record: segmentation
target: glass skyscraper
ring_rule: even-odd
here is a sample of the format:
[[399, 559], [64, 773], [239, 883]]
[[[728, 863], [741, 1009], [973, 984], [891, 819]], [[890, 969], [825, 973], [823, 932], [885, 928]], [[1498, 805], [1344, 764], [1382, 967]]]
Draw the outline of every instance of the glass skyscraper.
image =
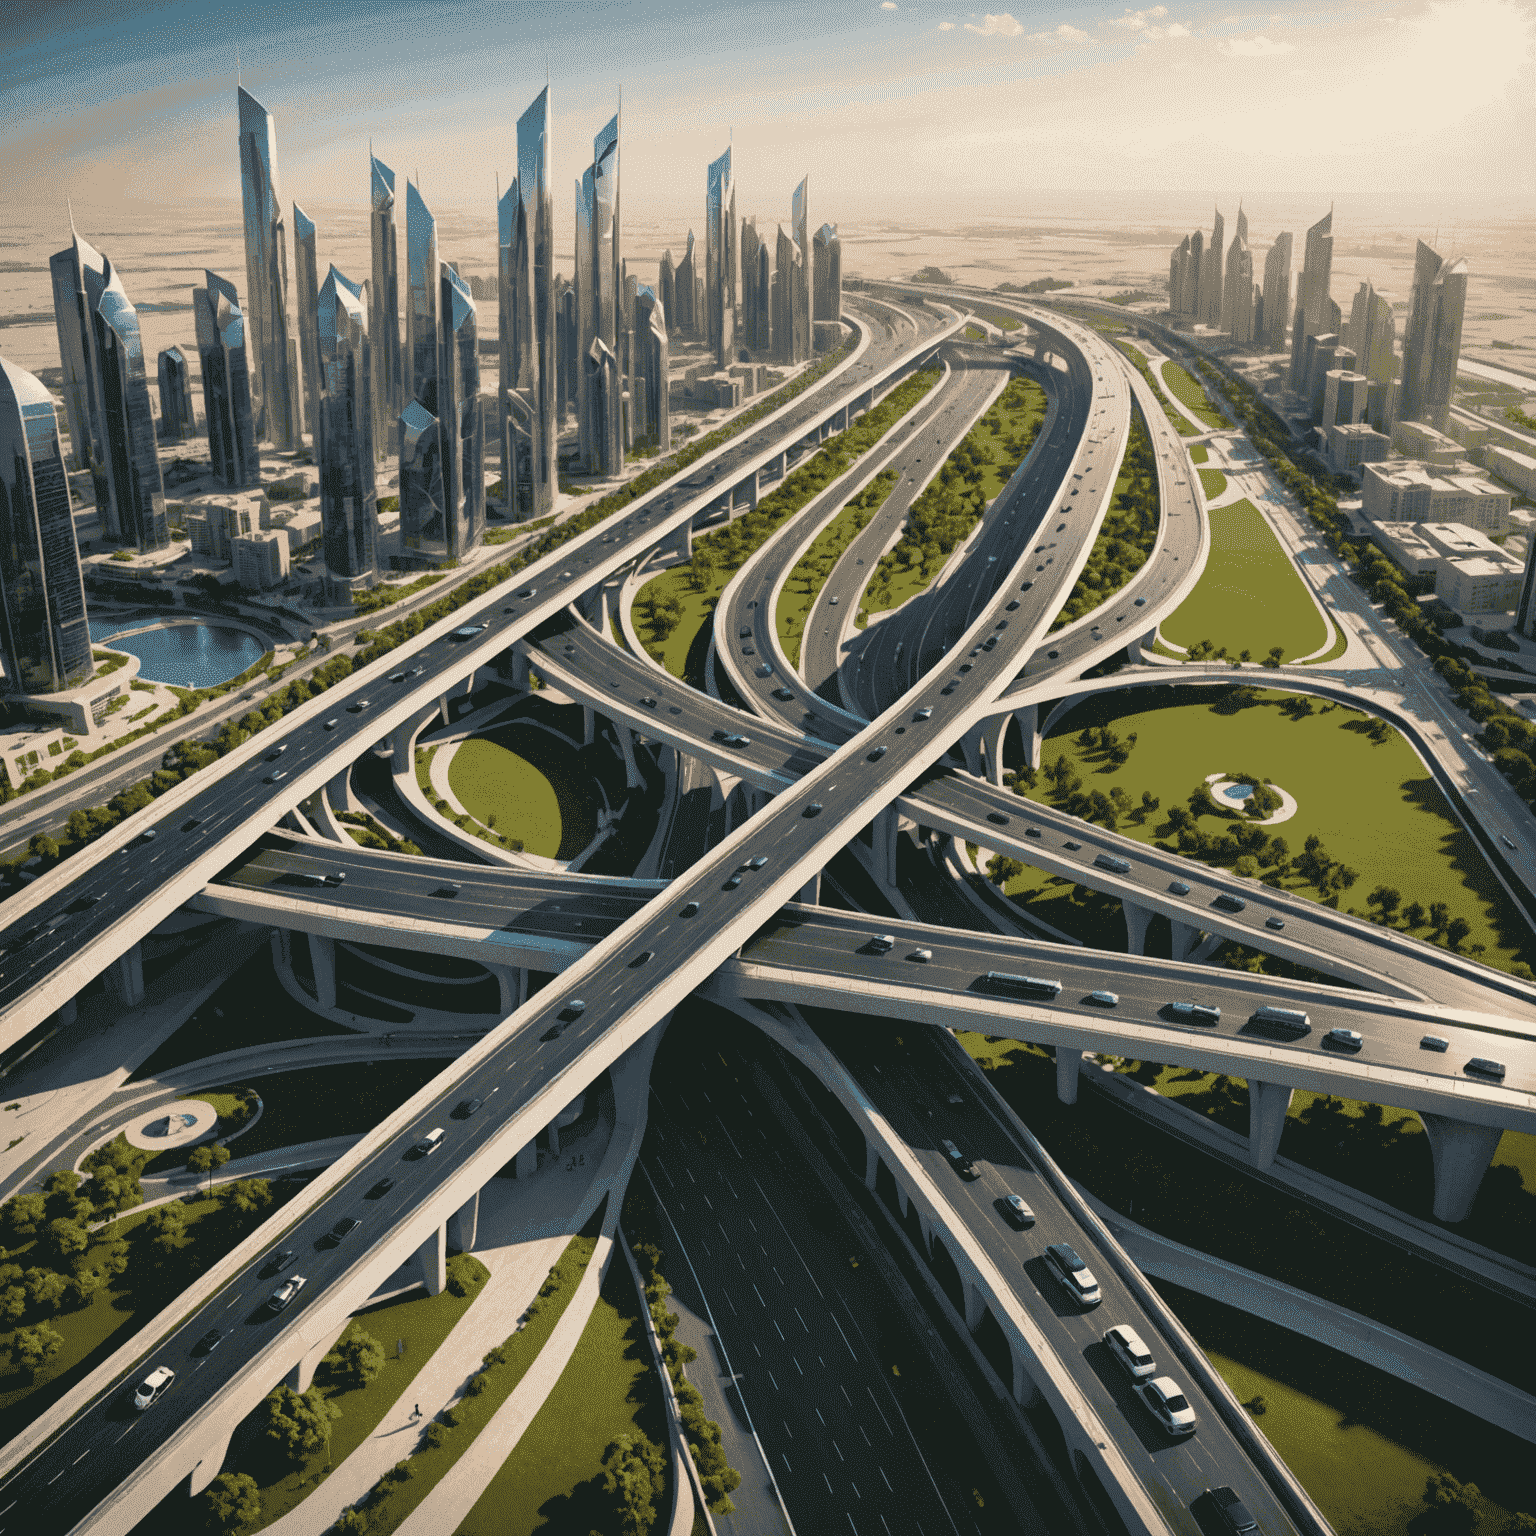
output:
[[193, 288], [193, 304], [211, 462], [215, 474], [230, 490], [259, 486], [260, 478], [249, 373], [245, 320], [234, 284], [205, 269], [205, 286]]
[[161, 410], [161, 438], [167, 441], [180, 441], [195, 435], [195, 414], [191, 398], [186, 356], [178, 345], [161, 350], [158, 360], [158, 380]]
[[[519, 374], [517, 309], [520, 286], [515, 263], [527, 257], [527, 241], [521, 230], [522, 206], [515, 177], [507, 191], [499, 195], [497, 205], [498, 251], [498, 333], [499, 345], [498, 426], [503, 505], [509, 516], [518, 517], [522, 512], [520, 488], [529, 485], [521, 446], [526, 437], [512, 406], [512, 392]], [[580, 244], [578, 240], [578, 265], [580, 260]]]
[[584, 368], [588, 377], [592, 424], [590, 438], [593, 456], [589, 466], [593, 472], [611, 475], [622, 471], [624, 447], [623, 386], [620, 334], [623, 325], [621, 284], [622, 250], [620, 192], [620, 118], [616, 115], [594, 138], [592, 176], [591, 340], [585, 349]]
[[813, 258], [809, 220], [807, 175], [796, 189], [792, 201], [792, 224], [793, 238], [800, 264], [795, 272], [791, 300], [794, 347], [791, 360], [796, 362], [808, 360], [812, 353], [812, 306]]
[[0, 661], [5, 689], [28, 693], [57, 692], [87, 679], [93, 660], [62, 445], [51, 393], [36, 377], [0, 356]]
[[410, 398], [420, 401], [435, 416], [438, 333], [438, 251], [435, 221], [415, 185], [407, 182], [407, 246], [406, 381]]
[[515, 357], [517, 371], [512, 383], [531, 407], [530, 462], [533, 516], [544, 515], [552, 509], [557, 488], [556, 439], [552, 139], [548, 85], [517, 121], [518, 162], [517, 187], [521, 207], [518, 234], [522, 246], [514, 244], [514, 266], [516, 282], [515, 315], [518, 342]]
[[636, 439], [652, 439], [660, 452], [665, 454], [670, 446], [669, 389], [669, 345], [664, 307], [654, 290], [641, 284], [636, 291], [634, 324], [633, 367], [630, 385], [632, 430]]
[[316, 248], [316, 227], [295, 202], [293, 206], [295, 259], [295, 293], [305, 419], [313, 434], [319, 395], [318, 321], [317, 310], [319, 285]]
[[[103, 435], [100, 417], [99, 372], [95, 355], [93, 312], [106, 284], [106, 260], [72, 230], [71, 244], [49, 258], [62, 369], [62, 388], [76, 469], [99, 467], [104, 457]], [[103, 493], [98, 490], [98, 504], [103, 505]]]
[[484, 419], [481, 401], [476, 308], [469, 287], [452, 267], [445, 263], [440, 268], [441, 347], [438, 386], [438, 412], [445, 498], [446, 558], [458, 561], [481, 542], [485, 529]]
[[106, 264], [106, 283], [93, 315], [95, 348], [98, 362], [108, 498], [103, 519], [110, 537], [144, 551], [163, 549], [170, 544], [154, 422], [137, 313], [124, 291], [119, 275], [109, 260]]
[[237, 87], [240, 150], [253, 391], [259, 437], [284, 450], [299, 446], [297, 351], [290, 330], [288, 307], [288, 273], [282, 201], [278, 185], [274, 120], [266, 109], [242, 87]]
[[373, 362], [374, 443], [377, 453], [388, 454], [393, 446], [397, 420], [405, 404], [399, 316], [400, 306], [394, 172], [371, 153], [371, 207], [372, 281], [370, 287], [370, 344]]
[[814, 295], [813, 320], [841, 321], [841, 249], [837, 226], [830, 223], [824, 223], [814, 236], [814, 264], [813, 279]]
[[724, 368], [735, 361], [735, 310], [736, 288], [735, 229], [735, 194], [732, 170], [732, 150], [728, 149], [708, 167], [705, 229], [707, 334], [719, 367]]
[[367, 316], [360, 285], [353, 284], [331, 265], [317, 302], [321, 388], [319, 428], [317, 438], [324, 556], [333, 597], [374, 584], [378, 569], [378, 540], [372, 400], [372, 365]]
[[1460, 258], [1444, 259], [1421, 240], [1417, 244], [1409, 313], [1403, 339], [1402, 375], [1397, 417], [1400, 421], [1420, 421], [1445, 431], [1456, 375], [1468, 284], [1468, 264]]

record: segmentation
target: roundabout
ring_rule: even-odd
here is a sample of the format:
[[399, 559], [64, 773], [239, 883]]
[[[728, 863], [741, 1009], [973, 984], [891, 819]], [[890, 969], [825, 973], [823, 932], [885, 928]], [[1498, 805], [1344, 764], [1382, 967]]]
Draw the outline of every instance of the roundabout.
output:
[[177, 1100], [170, 1104], [160, 1106], [124, 1127], [122, 1133], [130, 1146], [140, 1150], [158, 1152], [190, 1146], [204, 1139], [215, 1129], [219, 1116], [213, 1106], [200, 1100]]
[[[1214, 800], [1222, 809], [1243, 811], [1247, 815], [1247, 803], [1254, 794], [1255, 786], [1246, 782], [1229, 779], [1224, 773], [1216, 773], [1207, 776], [1205, 781]], [[1266, 787], [1281, 799], [1280, 806], [1264, 816], [1249, 818], [1265, 826], [1272, 826], [1289, 820], [1296, 815], [1299, 808], [1296, 799], [1277, 785], [1266, 782]]]

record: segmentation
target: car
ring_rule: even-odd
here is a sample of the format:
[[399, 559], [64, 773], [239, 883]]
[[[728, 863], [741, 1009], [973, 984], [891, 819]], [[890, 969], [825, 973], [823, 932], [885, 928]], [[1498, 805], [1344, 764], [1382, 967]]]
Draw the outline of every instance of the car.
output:
[[1517, 850], [1517, 844], [1510, 838], [1506, 835], [1500, 834], [1500, 841], [1508, 848], [1512, 850]]
[[1117, 1007], [1119, 1000], [1118, 994], [1109, 990], [1097, 989], [1088, 994], [1088, 1001], [1098, 1006], [1105, 1007]]
[[514, 606], [509, 605], [504, 607], [501, 612], [505, 616], [511, 616], [515, 615], [516, 610]]
[[808, 804], [802, 812], [802, 816], [807, 819], [812, 819], [820, 815], [824, 808], [823, 804], [818, 801], [813, 801]]
[[680, 918], [690, 918], [696, 916], [700, 909], [700, 904], [696, 901], [689, 901], [679, 912]]
[[1184, 896], [1190, 893], [1191, 888], [1187, 883], [1175, 880], [1171, 882], [1168, 888], [1171, 893], [1180, 896]]
[[1243, 912], [1246, 908], [1246, 902], [1243, 898], [1224, 892], [1217, 895], [1213, 905], [1229, 912]]
[[773, 674], [773, 667], [769, 664], [765, 662], [760, 664], [754, 670], [754, 675], [760, 678], [767, 678]]
[[1260, 1528], [1257, 1521], [1241, 1499], [1231, 1487], [1223, 1485], [1206, 1490], [1204, 1497], [1206, 1504], [1215, 1516], [1221, 1531], [1230, 1536], [1259, 1536]]
[[952, 683], [941, 689], [941, 694], [945, 696], [952, 695], [957, 685], [958, 684]]
[[985, 641], [981, 649], [988, 652], [992, 651], [995, 647], [997, 643], [997, 637], [994, 635]]
[[724, 739], [723, 744], [730, 747], [739, 749], [751, 746], [751, 737], [739, 734], [729, 734]]
[[266, 1303], [267, 1309], [274, 1313], [281, 1312], [294, 1300], [307, 1283], [306, 1277], [297, 1274], [292, 1276], [274, 1291]]
[[1004, 1204], [1010, 1217], [1021, 1227], [1029, 1227], [1034, 1225], [1036, 1220], [1035, 1214], [1026, 1202], [1016, 1194], [1009, 1194], [1004, 1199]]
[[1144, 597], [1137, 597], [1134, 602], [1134, 606], [1138, 607], [1145, 606], [1147, 599]]
[[931, 718], [932, 714], [932, 707], [925, 706], [916, 711], [913, 718], [917, 722], [925, 721]]
[[347, 877], [345, 871], [334, 871], [322, 876], [322, 883], [328, 887], [341, 887], [345, 882]]
[[1048, 1271], [1080, 1306], [1089, 1307], [1098, 1305], [1103, 1297], [1099, 1285], [1084, 1261], [1068, 1243], [1052, 1243], [1045, 1248], [1044, 1255]]
[[1153, 1357], [1138, 1333], [1130, 1325], [1120, 1324], [1108, 1330], [1102, 1337], [1111, 1354], [1133, 1383], [1151, 1377], [1156, 1369]]
[[282, 1270], [295, 1258], [294, 1250], [279, 1250], [270, 1256], [263, 1266], [264, 1273], [268, 1276], [274, 1275]]
[[452, 638], [459, 639], [465, 639], [472, 638], [486, 628], [486, 624], [460, 626], [452, 632]]
[[516, 597], [521, 600], [529, 600], [535, 597], [537, 592], [537, 588], [530, 586], [516, 593]]
[[994, 811], [987, 814], [987, 820], [992, 823], [1001, 826], [1005, 826], [1009, 824], [1010, 818], [998, 812]]
[[288, 774], [284, 771], [275, 771], [265, 777], [264, 782], [268, 784], [276, 784], [285, 779]]
[[333, 718], [324, 722], [323, 728], [328, 731], [336, 729], [339, 724], [339, 718]]
[[265, 760], [269, 762], [277, 760], [287, 749], [287, 743], [276, 746], [265, 755]]
[[867, 755], [867, 761], [877, 761], [885, 756], [888, 749], [885, 744], [880, 744], [871, 750]]
[[757, 654], [753, 645], [744, 645], [741, 649], [742, 656], [752, 657]]
[[1059, 650], [1054, 650], [1054, 649], [1048, 652], [1048, 659], [1054, 660], [1059, 659]]
[[722, 890], [727, 891], [731, 891], [736, 889], [742, 884], [742, 875], [740, 871], [736, 871], [722, 884]]
[[1037, 839], [1041, 838], [1043, 834], [1040, 828], [1036, 827], [1026, 827], [1024, 835], [1027, 837]]
[[365, 1198], [370, 1199], [379, 1199], [394, 1187], [396, 1180], [391, 1176], [386, 1176], [377, 1181], [366, 1193]]
[[459, 1102], [452, 1113], [454, 1118], [463, 1119], [470, 1118], [483, 1107], [484, 1099], [477, 1097], [469, 1097]]
[[414, 1143], [410, 1150], [412, 1154], [418, 1158], [428, 1157], [437, 1151], [443, 1144], [445, 1133], [442, 1128], [438, 1127], [432, 1129]]
[[133, 1403], [136, 1410], [142, 1411], [147, 1409], [163, 1396], [175, 1379], [176, 1374], [170, 1367], [160, 1366], [154, 1370], [143, 1380], [134, 1393]]
[[1027, 592], [1032, 588], [1033, 582], [1031, 581], [1027, 581], [1021, 585], [1020, 592]]
[[962, 676], [972, 670], [972, 665], [969, 661], [961, 664], [958, 670]]
[[932, 950], [925, 948], [915, 950], [906, 957], [910, 962], [926, 964], [932, 960]]
[[1427, 1034], [1420, 1040], [1420, 1048], [1443, 1054], [1448, 1050], [1449, 1042], [1446, 1038]]
[[426, 669], [424, 664], [420, 664], [411, 671], [410, 676], [417, 677], [424, 675]]
[[1006, 605], [1005, 612], [1012, 612], [1017, 610], [1021, 606], [1017, 599], [1013, 599]]
[[1183, 1437], [1195, 1433], [1196, 1415], [1187, 1398], [1172, 1377], [1155, 1377], [1139, 1385], [1137, 1389], [1148, 1410], [1169, 1435]]
[[149, 843], [155, 840], [157, 836], [157, 830], [154, 828], [149, 828], [140, 834], [136, 841], [141, 844]]
[[1169, 1012], [1176, 1018], [1200, 1023], [1215, 1024], [1220, 1023], [1221, 1011], [1219, 1006], [1209, 1005], [1186, 1001], [1175, 1001], [1168, 1004]]
[[772, 697], [781, 702], [789, 702], [794, 700], [795, 696], [793, 692], [789, 689], [784, 687], [780, 687], [772, 690]]
[[629, 963], [629, 968], [636, 969], [646, 965], [654, 956], [654, 950], [647, 949], [638, 953]]
[[346, 1217], [335, 1222], [327, 1235], [327, 1246], [337, 1246], [348, 1236], [362, 1225], [361, 1219], [356, 1217]]
[[1063, 843], [1066, 850], [1075, 852], [1081, 850], [1082, 846], [1080, 842], [1068, 839]]
[[402, 670], [390, 675], [388, 680], [392, 683], [400, 683], [405, 681], [407, 674]]
[[752, 627], [743, 625], [739, 628], [739, 639], [751, 639], [753, 632]]
[[564, 648], [564, 653], [567, 655], [575, 655], [577, 650], [574, 644], [567, 644]]
[[1094, 862], [1095, 867], [1120, 874], [1125, 874], [1131, 872], [1132, 866], [1129, 861], [1106, 852], [1102, 852], [1096, 855]]
[[829, 606], [838, 606], [840, 599], [838, 595], [833, 595], [829, 600]]
[[1265, 924], [1266, 928], [1275, 931], [1280, 931], [1284, 929], [1285, 925], [1285, 921], [1278, 916], [1272, 915], [1266, 918]]
[[1478, 1075], [1502, 1080], [1506, 1074], [1505, 1064], [1489, 1058], [1475, 1057], [1467, 1061], [1464, 1071]]
[[1359, 1031], [1343, 1027], [1338, 1027], [1329, 1030], [1324, 1037], [1325, 1043], [1344, 1049], [1359, 1050], [1363, 1045], [1363, 1037]]
[[982, 647], [978, 645], [969, 652], [969, 656], [973, 658], [981, 653]]
[[995, 627], [997, 631], [1005, 630], [1008, 626], [1009, 621], [1005, 619], [999, 622]]
[[640, 699], [641, 706], [652, 709], [657, 708], [657, 700], [652, 696], [645, 696]]
[[193, 1348], [193, 1352], [197, 1354], [206, 1355], [216, 1349], [223, 1337], [222, 1331], [216, 1327], [212, 1327], [200, 1336]]
[[887, 934], [872, 935], [866, 946], [871, 952], [878, 954], [884, 954], [889, 952], [894, 948], [895, 942], [894, 936]]
[[941, 1147], [949, 1163], [963, 1177], [969, 1178], [974, 1176], [975, 1171], [971, 1161], [950, 1139], [941, 1139]]
[[754, 871], [761, 870], [768, 862], [767, 856], [759, 854], [754, 856], [745, 862], [742, 867], [745, 870], [750, 870]]

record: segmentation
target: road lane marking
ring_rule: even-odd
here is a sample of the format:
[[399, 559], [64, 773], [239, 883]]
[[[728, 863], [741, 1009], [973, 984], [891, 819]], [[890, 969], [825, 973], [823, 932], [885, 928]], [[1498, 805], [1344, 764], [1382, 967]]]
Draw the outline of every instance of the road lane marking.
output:
[[792, 1355], [792, 1360], [795, 1365], [797, 1370], [803, 1377], [805, 1373], [802, 1367], [800, 1367], [797, 1357]]
[[766, 1308], [766, 1302], [761, 1296], [760, 1290], [753, 1281], [753, 1289], [763, 1307]]
[[793, 1307], [806, 1332], [809, 1333], [809, 1328], [801, 1314], [800, 1314], [797, 1306]]
[[775, 1390], [780, 1390], [771, 1370], [768, 1372], [770, 1380]]
[[774, 1321], [774, 1325], [779, 1334], [782, 1341], [787, 1342], [787, 1340], [783, 1334], [781, 1329], [777, 1323], [776, 1318]]
[[894, 1438], [894, 1434], [888, 1421], [881, 1410], [877, 1399], [871, 1388], [866, 1388], [871, 1398], [872, 1402], [889, 1434]]

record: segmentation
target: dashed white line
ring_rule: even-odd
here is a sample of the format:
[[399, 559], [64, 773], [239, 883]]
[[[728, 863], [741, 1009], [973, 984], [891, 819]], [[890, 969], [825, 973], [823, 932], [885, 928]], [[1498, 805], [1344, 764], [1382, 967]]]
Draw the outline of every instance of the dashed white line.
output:
[[771, 1370], [768, 1373], [772, 1384], [775, 1390], [780, 1390]]

